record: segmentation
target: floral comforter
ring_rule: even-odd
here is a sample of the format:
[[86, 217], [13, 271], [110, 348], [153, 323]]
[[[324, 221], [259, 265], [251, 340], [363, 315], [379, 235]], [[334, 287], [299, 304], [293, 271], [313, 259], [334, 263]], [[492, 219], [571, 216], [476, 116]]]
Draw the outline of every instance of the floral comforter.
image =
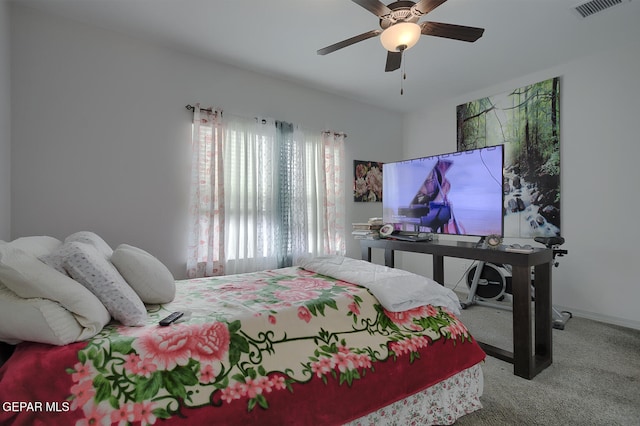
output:
[[[148, 325], [143, 327], [125, 327], [113, 322], [91, 340], [62, 347], [23, 342], [0, 372], [0, 423], [31, 424], [156, 424], [168, 419], [175, 424], [339, 424], [354, 419], [432, 385], [480, 362], [485, 356], [463, 325], [448, 309], [429, 305], [402, 312], [386, 312], [367, 289], [297, 267], [255, 273], [177, 282], [178, 292], [174, 303], [150, 308]], [[164, 327], [157, 326], [158, 321], [173, 311], [187, 311], [192, 315], [187, 320]], [[13, 401], [31, 403], [26, 405], [6, 405]]]

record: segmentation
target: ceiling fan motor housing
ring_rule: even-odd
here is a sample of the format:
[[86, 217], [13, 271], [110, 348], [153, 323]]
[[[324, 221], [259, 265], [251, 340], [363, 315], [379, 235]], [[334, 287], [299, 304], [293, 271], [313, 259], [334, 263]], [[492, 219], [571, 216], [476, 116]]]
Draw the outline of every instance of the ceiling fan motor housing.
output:
[[412, 1], [397, 1], [386, 6], [392, 11], [390, 15], [385, 16], [380, 19], [380, 28], [385, 29], [393, 25], [398, 22], [409, 22], [416, 23], [423, 14], [413, 8], [416, 4]]

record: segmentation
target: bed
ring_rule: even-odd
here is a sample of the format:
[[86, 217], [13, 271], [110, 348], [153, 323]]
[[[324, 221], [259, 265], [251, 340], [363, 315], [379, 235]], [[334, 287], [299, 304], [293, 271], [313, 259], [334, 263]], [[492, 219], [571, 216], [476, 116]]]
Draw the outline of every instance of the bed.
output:
[[[145, 305], [146, 317], [142, 323], [131, 327], [113, 319], [91, 337], [61, 345], [25, 341], [18, 344], [0, 369], [0, 424], [121, 424], [305, 425], [310, 424], [336, 425], [401, 424], [452, 424], [460, 417], [481, 408], [483, 352], [456, 315], [458, 301], [445, 288], [416, 275], [343, 257], [310, 258], [299, 266], [230, 276], [175, 281], [175, 296], [171, 302]], [[186, 313], [181, 320], [163, 328], [157, 322], [175, 310]], [[393, 283], [398, 291], [387, 291]]]

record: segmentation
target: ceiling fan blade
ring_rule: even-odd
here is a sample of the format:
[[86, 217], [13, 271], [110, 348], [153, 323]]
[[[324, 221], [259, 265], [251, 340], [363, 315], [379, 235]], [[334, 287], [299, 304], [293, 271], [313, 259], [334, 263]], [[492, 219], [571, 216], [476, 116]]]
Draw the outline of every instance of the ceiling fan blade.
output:
[[350, 38], [326, 47], [318, 50], [317, 53], [319, 55], [325, 55], [333, 52], [356, 43], [377, 36], [383, 31], [379, 29], [376, 29]]
[[430, 12], [448, 0], [421, 0], [414, 5], [413, 8], [414, 9], [420, 12], [424, 15]]
[[384, 4], [378, 0], [351, 0], [355, 3], [366, 9], [380, 18], [382, 18], [392, 13], [391, 9], [390, 9]]
[[393, 52], [389, 51], [387, 57], [386, 65], [385, 68], [385, 72], [386, 72], [394, 71], [400, 68], [402, 59], [402, 52]]
[[484, 29], [482, 28], [464, 26], [444, 23], [426, 21], [421, 23], [421, 34], [440, 37], [470, 42], [474, 42], [483, 35]]

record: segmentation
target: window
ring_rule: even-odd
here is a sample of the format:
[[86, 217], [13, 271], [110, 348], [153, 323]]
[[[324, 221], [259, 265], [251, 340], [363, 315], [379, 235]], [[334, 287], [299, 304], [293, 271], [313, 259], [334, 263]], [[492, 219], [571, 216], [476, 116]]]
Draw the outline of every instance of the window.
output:
[[342, 168], [344, 135], [328, 132], [314, 135], [286, 122], [230, 116], [222, 118], [220, 113], [203, 112], [198, 108], [194, 113], [192, 176], [188, 273], [189, 277], [238, 273], [293, 265], [296, 258], [303, 255], [344, 254], [344, 202]]

